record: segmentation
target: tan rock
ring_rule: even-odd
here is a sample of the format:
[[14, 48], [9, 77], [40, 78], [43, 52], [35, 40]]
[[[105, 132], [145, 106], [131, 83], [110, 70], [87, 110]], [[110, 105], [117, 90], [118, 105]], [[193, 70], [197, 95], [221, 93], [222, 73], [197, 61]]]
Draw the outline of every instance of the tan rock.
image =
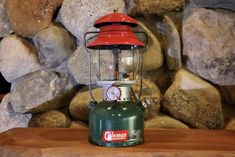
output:
[[129, 14], [130, 14], [134, 16], [149, 15], [161, 15], [167, 12], [172, 11], [179, 11], [183, 9], [185, 4], [185, 0], [136, 0], [133, 2], [135, 3], [130, 6], [134, 6], [133, 7], [129, 9]]
[[70, 124], [70, 128], [82, 128], [82, 129], [86, 128], [87, 129], [88, 128], [88, 124], [80, 121], [72, 121], [71, 126]]
[[221, 103], [220, 95], [216, 88], [211, 85], [205, 81], [193, 74], [185, 70], [181, 69], [177, 73], [174, 81], [170, 88], [165, 93], [162, 106], [163, 110], [167, 112], [177, 119], [178, 119], [189, 125], [191, 127], [195, 128], [199, 128], [218, 129], [223, 128], [224, 123], [222, 110]]
[[184, 15], [183, 11], [180, 12], [174, 11], [170, 12], [169, 12], [164, 15], [167, 16], [174, 22], [174, 23], [179, 33], [181, 39], [182, 37], [182, 25], [183, 15]]
[[[164, 52], [164, 55], [166, 59], [167, 65], [170, 70], [177, 70], [182, 67], [181, 58], [181, 40], [179, 31], [181, 31], [181, 21], [180, 14], [178, 13], [173, 12], [172, 14], [168, 14], [163, 16], [164, 17], [154, 17], [152, 16], [144, 18], [139, 18], [138, 20], [142, 22], [147, 30], [143, 30], [148, 33], [149, 39], [152, 40], [152, 33], [155, 39], [156, 37], [158, 41], [159, 44], [160, 42], [160, 49], [162, 49], [162, 56]], [[144, 61], [148, 62], [152, 62], [150, 60], [151, 55], [147, 60]], [[148, 43], [148, 47], [151, 46]], [[148, 53], [148, 49], [146, 53], [147, 54]], [[155, 50], [159, 50], [157, 49], [155, 48]], [[159, 60], [161, 59], [160, 57]]]
[[149, 120], [145, 121], [145, 128], [157, 128], [174, 129], [189, 129], [189, 127], [183, 123], [175, 119], [168, 116], [158, 116]]
[[[69, 105], [69, 110], [72, 117], [76, 120], [85, 121], [83, 122], [88, 122], [89, 116], [89, 111], [88, 106], [91, 100], [89, 91], [87, 87], [85, 87], [76, 94], [72, 100]], [[103, 89], [101, 88], [97, 88], [92, 90], [93, 95], [96, 101], [98, 102], [102, 100], [103, 100]]]
[[25, 1], [17, 0], [6, 0], [7, 13], [9, 17], [10, 22], [15, 32], [20, 35], [24, 37], [31, 37], [41, 30], [49, 26], [51, 22], [54, 13], [58, 7], [62, 2], [62, 0], [23, 0]]
[[51, 127], [55, 128], [54, 127], [58, 128], [63, 127], [61, 128], [69, 127], [71, 123], [71, 121], [66, 115], [61, 112], [54, 110], [50, 111], [48, 111], [44, 113], [40, 114], [37, 115], [32, 118], [29, 123], [29, 127]]
[[143, 70], [145, 71], [149, 71], [157, 69], [163, 64], [163, 56], [160, 43], [159, 42], [157, 38], [143, 23], [139, 22], [139, 27], [135, 29], [142, 31], [145, 31], [148, 35], [148, 43], [146, 51], [144, 53], [144, 59]]
[[225, 125], [225, 130], [235, 130], [235, 117], [233, 117], [228, 121], [230, 122], [226, 122], [228, 123]]
[[[145, 113], [145, 120], [153, 118], [159, 111], [161, 104], [161, 94], [156, 84], [153, 82], [147, 79], [143, 79], [143, 85], [141, 99], [142, 103], [146, 106]], [[140, 90], [140, 88], [139, 83], [133, 86], [133, 89], [136, 95], [138, 95]]]

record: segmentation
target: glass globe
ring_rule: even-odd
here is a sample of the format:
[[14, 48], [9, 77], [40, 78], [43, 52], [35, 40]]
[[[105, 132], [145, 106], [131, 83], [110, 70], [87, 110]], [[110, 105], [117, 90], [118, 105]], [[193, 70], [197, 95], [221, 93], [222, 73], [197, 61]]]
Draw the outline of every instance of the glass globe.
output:
[[140, 58], [139, 51], [137, 50], [95, 50], [92, 54], [92, 64], [94, 65], [95, 69], [95, 73], [99, 81], [116, 81], [131, 80], [135, 80], [136, 74], [137, 74], [140, 62], [139, 60]]

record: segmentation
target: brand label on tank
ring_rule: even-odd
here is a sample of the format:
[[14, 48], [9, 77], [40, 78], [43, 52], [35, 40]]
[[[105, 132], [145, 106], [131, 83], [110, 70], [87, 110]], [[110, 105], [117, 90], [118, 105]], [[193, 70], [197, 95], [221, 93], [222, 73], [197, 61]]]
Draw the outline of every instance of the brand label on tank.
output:
[[117, 142], [126, 141], [128, 138], [128, 130], [119, 130], [117, 131], [103, 131], [102, 137], [102, 141], [107, 142]]

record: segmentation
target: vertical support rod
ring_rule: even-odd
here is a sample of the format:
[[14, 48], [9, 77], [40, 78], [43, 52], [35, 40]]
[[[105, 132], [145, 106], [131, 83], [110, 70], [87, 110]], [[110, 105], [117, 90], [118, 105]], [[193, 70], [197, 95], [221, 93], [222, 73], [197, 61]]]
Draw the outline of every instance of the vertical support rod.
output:
[[[89, 88], [90, 98], [91, 98], [93, 102], [95, 102], [94, 95], [93, 97], [92, 90], [92, 78], [91, 80], [92, 75], [91, 73], [92, 71], [92, 64], [91, 66], [92, 62], [91, 64], [92, 58], [92, 56], [90, 51], [88, 50], [87, 45], [87, 35], [92, 34], [96, 34], [99, 32], [86, 32], [84, 35], [84, 44], [86, 52], [89, 54]], [[92, 36], [91, 40], [93, 38]]]
[[115, 80], [119, 80], [119, 50], [118, 49], [114, 49], [113, 52], [114, 56], [114, 60], [115, 74], [114, 78]]
[[132, 72], [133, 70], [132, 78], [133, 76], [132, 80], [136, 79], [135, 78], [135, 72], [136, 74], [135, 67], [134, 63], [135, 61], [135, 57], [134, 59], [135, 55], [135, 53], [134, 55], [135, 51], [132, 47], [132, 59], [133, 57], [132, 64]]
[[98, 58], [99, 56], [98, 63], [98, 74], [99, 76], [98, 75], [99, 79], [98, 77], [99, 81], [101, 79], [100, 68], [100, 49], [99, 51], [99, 55]]

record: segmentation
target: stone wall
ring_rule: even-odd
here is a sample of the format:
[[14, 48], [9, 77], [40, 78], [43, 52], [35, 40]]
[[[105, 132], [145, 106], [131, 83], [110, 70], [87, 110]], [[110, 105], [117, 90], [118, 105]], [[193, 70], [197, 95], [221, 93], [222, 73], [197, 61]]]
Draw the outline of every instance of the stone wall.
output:
[[[83, 36], [85, 32], [94, 30], [93, 25], [96, 19], [115, 10], [119, 12], [128, 14], [139, 21], [138, 30], [144, 31], [148, 34], [149, 40], [148, 47], [145, 53], [144, 68], [143, 95], [141, 99], [147, 106], [145, 113], [145, 128], [170, 128], [187, 129], [192, 128], [215, 129], [235, 129], [235, 11], [235, 2], [230, 0], [226, 1], [220, 0], [211, 1], [207, 0], [125, 0], [23, 0], [0, 0], [0, 71], [6, 80], [11, 83], [11, 91], [4, 98], [0, 105], [0, 132], [16, 127], [87, 127], [89, 112], [87, 105], [90, 101], [88, 89], [88, 57], [85, 51]], [[102, 100], [102, 91], [99, 87], [93, 90], [96, 100]], [[138, 86], [134, 86], [134, 91], [139, 91]]]

